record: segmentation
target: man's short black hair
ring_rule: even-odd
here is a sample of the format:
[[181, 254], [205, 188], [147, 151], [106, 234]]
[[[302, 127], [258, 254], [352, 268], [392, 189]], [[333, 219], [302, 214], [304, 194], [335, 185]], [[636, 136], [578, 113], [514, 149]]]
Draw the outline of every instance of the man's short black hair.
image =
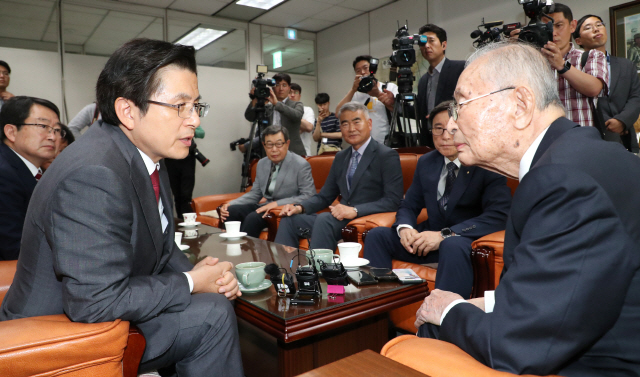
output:
[[599, 19], [599, 21], [603, 23], [604, 25], [604, 22], [601, 17], [596, 15], [590, 14], [584, 16], [578, 20], [576, 29], [573, 34], [574, 39], [580, 38], [580, 31], [581, 27], [585, 21], [589, 18], [593, 17]]
[[24, 122], [30, 115], [31, 109], [34, 104], [40, 105], [48, 108], [55, 112], [59, 119], [60, 113], [58, 107], [50, 101], [40, 98], [25, 96], [15, 96], [4, 103], [0, 111], [0, 127], [2, 127], [1, 140], [5, 140], [6, 136], [4, 132], [4, 126], [7, 124], [14, 124], [19, 130]]
[[278, 73], [274, 75], [273, 78], [276, 82], [277, 83], [281, 81], [285, 81], [290, 87], [291, 85], [291, 78], [289, 74], [285, 73]]
[[292, 91], [298, 91], [301, 95], [302, 91], [301, 86], [299, 84], [295, 83], [291, 83], [290, 86]]
[[567, 6], [561, 3], [555, 3], [555, 9], [554, 7], [553, 13], [563, 13], [564, 17], [570, 22], [573, 21], [573, 17], [571, 9]]
[[1, 60], [0, 61], [0, 66], [2, 66], [6, 68], [10, 75], [11, 71], [10, 66], [5, 61]]
[[436, 25], [432, 24], [426, 24], [420, 28], [418, 34], [423, 34], [427, 32], [432, 32], [436, 35], [439, 40], [441, 44], [447, 41], [447, 35], [445, 30]]
[[116, 126], [120, 124], [114, 105], [117, 98], [122, 97], [132, 101], [141, 111], [143, 115], [147, 112], [149, 105], [147, 101], [159, 90], [162, 84], [159, 72], [161, 68], [172, 65], [185, 69], [197, 74], [195, 51], [193, 47], [156, 40], [141, 38], [131, 40], [120, 47], [112, 54], [99, 76], [96, 86], [96, 96], [98, 108], [105, 122]]
[[59, 124], [61, 128], [61, 129], [65, 131], [65, 135], [64, 140], [66, 140], [67, 144], [68, 145], [69, 145], [75, 141], [75, 138], [72, 132], [68, 127], [67, 125], [61, 123]]
[[265, 141], [266, 136], [273, 135], [275, 135], [279, 133], [282, 133], [284, 137], [285, 142], [289, 140], [289, 134], [288, 130], [280, 125], [271, 125], [264, 129], [260, 135], [262, 143], [266, 142]]
[[435, 117], [440, 113], [446, 111], [448, 112], [450, 104], [454, 101], [451, 100], [447, 100], [449, 101], [444, 101], [440, 103], [432, 109], [429, 115], [429, 119], [428, 123], [429, 131], [431, 132], [433, 128], [432, 122]]
[[326, 93], [318, 93], [315, 98], [315, 103], [319, 105], [324, 104], [330, 102], [330, 96]]
[[356, 57], [352, 64], [355, 71], [356, 64], [361, 61], [365, 61], [365, 60], [370, 63], [372, 58], [374, 58], [370, 55], [361, 55]]

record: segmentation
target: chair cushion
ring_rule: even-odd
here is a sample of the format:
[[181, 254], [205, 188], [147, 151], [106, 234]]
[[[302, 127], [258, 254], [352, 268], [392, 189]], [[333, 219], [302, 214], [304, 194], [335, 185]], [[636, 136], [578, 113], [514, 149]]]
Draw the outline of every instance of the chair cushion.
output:
[[17, 260], [11, 261], [0, 261], [0, 303], [2, 302], [9, 288], [12, 283], [16, 270]]

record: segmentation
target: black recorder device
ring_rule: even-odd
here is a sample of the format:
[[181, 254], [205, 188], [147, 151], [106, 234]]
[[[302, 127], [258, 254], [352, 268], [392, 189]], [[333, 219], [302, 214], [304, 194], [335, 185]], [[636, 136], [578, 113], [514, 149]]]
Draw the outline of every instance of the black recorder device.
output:
[[296, 279], [298, 283], [297, 292], [291, 300], [291, 304], [296, 305], [300, 304], [307, 305], [314, 305], [317, 297], [322, 297], [322, 290], [320, 284], [318, 271], [315, 266], [314, 254], [312, 250], [310, 250], [311, 256], [303, 255], [307, 259], [309, 264], [305, 266], [301, 266], [299, 260], [300, 255], [298, 250], [298, 255], [294, 256], [291, 261], [290, 268], [293, 264], [293, 259], [298, 258], [298, 266], [295, 273]]

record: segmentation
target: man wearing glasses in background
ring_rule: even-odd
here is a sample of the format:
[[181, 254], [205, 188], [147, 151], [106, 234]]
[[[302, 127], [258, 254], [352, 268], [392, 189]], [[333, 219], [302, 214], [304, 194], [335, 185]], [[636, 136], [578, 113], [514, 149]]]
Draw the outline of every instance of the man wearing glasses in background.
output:
[[162, 375], [193, 376], [209, 375], [212, 371], [225, 376], [243, 376], [235, 314], [230, 301], [240, 294], [230, 263], [208, 257], [193, 266], [174, 241], [174, 223], [169, 182], [163, 158], [181, 159], [186, 157], [197, 127], [210, 106], [200, 102], [194, 47], [136, 38], [124, 44], [109, 59], [99, 77], [96, 87], [97, 104], [102, 116], [81, 138], [62, 153], [47, 171], [35, 189], [27, 212], [16, 276], [0, 309], [0, 320], [65, 313], [71, 321], [89, 323], [119, 320], [129, 321], [141, 330], [147, 341], [140, 368], [140, 373], [156, 370]]
[[0, 60], [0, 109], [5, 102], [15, 96], [6, 90], [9, 85], [10, 81], [10, 77], [11, 71], [10, 66], [4, 61]]
[[[449, 123], [448, 107], [451, 101], [445, 101], [434, 107], [429, 115], [429, 123], [436, 151], [426, 154], [419, 159], [412, 183], [405, 196], [396, 215], [396, 222], [391, 228], [379, 227], [372, 229], [367, 236], [364, 251], [364, 258], [369, 259], [371, 267], [392, 268], [392, 259], [421, 264], [438, 263], [435, 288], [455, 292], [464, 297], [470, 297], [473, 283], [473, 271], [471, 263], [471, 242], [488, 234], [504, 229], [511, 200], [511, 196], [504, 177], [478, 167], [461, 166], [453, 140], [457, 127]], [[427, 209], [428, 219], [418, 224], [418, 217], [423, 209]]]
[[[222, 221], [242, 221], [240, 230], [253, 237], [258, 237], [267, 224], [264, 216], [272, 209], [278, 206], [287, 204], [298, 203], [310, 197], [316, 193], [310, 165], [305, 159], [294, 153], [288, 153], [290, 143], [288, 130], [281, 126], [273, 125], [266, 128], [261, 135], [262, 141], [267, 157], [261, 159], [258, 163], [255, 181], [250, 192], [222, 206], [220, 212]], [[264, 197], [265, 202], [261, 202]]]
[[3, 129], [0, 146], [0, 240], [0, 260], [14, 260], [18, 259], [23, 226], [29, 202], [33, 191], [42, 174], [41, 168], [43, 164], [56, 155], [56, 142], [66, 134], [59, 124], [59, 111], [55, 104], [43, 99], [23, 96], [13, 97], [5, 103], [0, 112], [0, 123]]

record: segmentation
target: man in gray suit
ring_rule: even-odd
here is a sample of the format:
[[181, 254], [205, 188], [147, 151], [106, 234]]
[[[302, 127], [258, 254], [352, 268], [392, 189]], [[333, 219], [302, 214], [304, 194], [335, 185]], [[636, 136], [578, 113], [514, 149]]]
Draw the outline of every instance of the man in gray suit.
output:
[[162, 158], [182, 159], [186, 157], [196, 129], [209, 106], [200, 102], [194, 48], [161, 41], [135, 39], [123, 45], [109, 59], [99, 77], [96, 87], [97, 103], [103, 117], [54, 161], [34, 190], [26, 217], [17, 272], [0, 310], [0, 320], [65, 313], [72, 321], [89, 323], [124, 319], [137, 326], [145, 336], [146, 345], [139, 372], [158, 370], [162, 376], [205, 376], [213, 371], [223, 376], [243, 376], [235, 315], [230, 300], [240, 295], [231, 264], [209, 257], [193, 266], [175, 244], [169, 180]]
[[[251, 191], [221, 207], [221, 217], [223, 221], [243, 221], [240, 230], [253, 237], [259, 237], [260, 233], [267, 225], [264, 216], [272, 209], [278, 206], [293, 203], [298, 203], [310, 197], [316, 193], [310, 165], [305, 159], [294, 153], [288, 153], [290, 143], [288, 130], [281, 126], [273, 125], [266, 128], [261, 135], [262, 142], [267, 155], [258, 162], [256, 178]], [[260, 203], [263, 198], [267, 199], [265, 203]]]
[[[269, 125], [281, 125], [289, 131], [291, 143], [290, 147], [291, 151], [301, 156], [306, 156], [306, 152], [300, 136], [300, 125], [304, 110], [302, 102], [293, 101], [289, 98], [291, 79], [289, 75], [285, 73], [278, 73], [272, 77], [276, 82], [274, 89], [269, 88], [271, 95], [265, 103], [265, 115], [269, 120]], [[248, 121], [252, 122], [257, 119], [256, 106], [258, 99], [254, 97], [255, 88], [251, 88], [250, 95], [252, 99], [245, 112], [245, 117]], [[243, 147], [238, 149], [244, 153], [247, 145], [246, 143]], [[257, 137], [254, 143], [258, 142]]]
[[601, 18], [595, 15], [586, 15], [579, 20], [574, 35], [576, 42], [583, 47], [586, 52], [595, 49], [601, 51], [606, 54], [609, 67], [609, 91], [608, 96], [598, 98], [598, 108], [602, 111], [606, 125], [605, 139], [622, 143], [626, 149], [634, 153], [639, 153], [638, 142], [633, 125], [637, 120], [640, 113], [640, 84], [635, 65], [628, 59], [611, 55], [606, 51], [607, 33], [606, 28]]
[[[324, 186], [319, 193], [300, 203], [286, 205], [281, 212], [281, 216], [291, 216], [281, 220], [275, 242], [296, 248], [305, 228], [312, 230], [310, 248], [326, 248], [335, 250], [341, 235], [341, 229], [351, 220], [357, 217], [383, 212], [393, 212], [397, 211], [403, 192], [402, 170], [398, 153], [371, 138], [372, 121], [365, 106], [356, 102], [349, 102], [342, 106], [338, 115], [343, 139], [353, 147], [337, 153]], [[340, 204], [333, 206], [329, 205], [341, 194]], [[328, 206], [332, 212], [315, 214]]]

